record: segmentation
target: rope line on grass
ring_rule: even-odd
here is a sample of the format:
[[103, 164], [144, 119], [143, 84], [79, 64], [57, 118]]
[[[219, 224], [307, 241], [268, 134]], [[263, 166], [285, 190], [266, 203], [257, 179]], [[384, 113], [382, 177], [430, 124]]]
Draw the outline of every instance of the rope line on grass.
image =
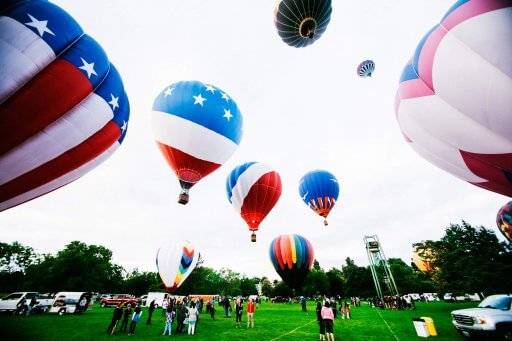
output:
[[304, 327], [316, 321], [317, 320], [313, 320], [309, 322], [290, 331], [277, 337], [270, 340], [271, 341], [277, 340], [296, 331], [299, 329]]
[[382, 316], [379, 311], [378, 309], [377, 312], [379, 316], [385, 324], [392, 335], [395, 339], [395, 340], [399, 341], [399, 339], [396, 335], [392, 330], [388, 323], [387, 322]]

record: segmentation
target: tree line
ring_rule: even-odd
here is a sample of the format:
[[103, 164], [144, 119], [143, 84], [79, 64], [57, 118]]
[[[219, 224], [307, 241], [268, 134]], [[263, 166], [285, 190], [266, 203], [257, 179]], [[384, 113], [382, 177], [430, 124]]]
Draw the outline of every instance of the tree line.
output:
[[[73, 291], [87, 291], [107, 293], [130, 293], [138, 296], [151, 291], [160, 291], [164, 289], [157, 273], [135, 270], [128, 272], [121, 266], [112, 262], [112, 251], [103, 246], [86, 244], [79, 241], [73, 241], [55, 254], [37, 254], [32, 247], [17, 243], [0, 243], [0, 293], [24, 290], [44, 292]], [[481, 292], [488, 294], [506, 292], [512, 287], [512, 246], [508, 243], [499, 241], [493, 231], [482, 227], [474, 227], [462, 220], [462, 224], [451, 224], [441, 239], [436, 241], [429, 240], [415, 244], [421, 254], [432, 263], [432, 271], [425, 273], [415, 270], [411, 265], [398, 258], [389, 259], [390, 268], [401, 293], [446, 292], [460, 293]], [[302, 290], [294, 291], [281, 281], [260, 277], [249, 277], [226, 268], [216, 269], [205, 266], [203, 259], [176, 293], [181, 294], [217, 294], [235, 296], [257, 294], [256, 284], [261, 285], [262, 294], [270, 297], [303, 295], [308, 296], [323, 295], [349, 297], [353, 296], [370, 297], [375, 295], [374, 283], [368, 266], [359, 266], [349, 257], [339, 268], [323, 269], [316, 259]]]

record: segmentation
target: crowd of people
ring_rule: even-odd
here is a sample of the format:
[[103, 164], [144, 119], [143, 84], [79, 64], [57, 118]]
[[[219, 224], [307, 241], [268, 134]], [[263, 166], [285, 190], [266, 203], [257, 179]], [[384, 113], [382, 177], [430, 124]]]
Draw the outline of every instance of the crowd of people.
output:
[[394, 295], [396, 296], [384, 296], [382, 301], [382, 299], [378, 297], [375, 297], [368, 299], [369, 304], [371, 307], [375, 307], [383, 309], [394, 309], [401, 310], [410, 309], [415, 310], [416, 308], [415, 301], [410, 295], [406, 295], [402, 296]]
[[[172, 335], [174, 321], [176, 325], [174, 333], [186, 333], [189, 335], [194, 335], [203, 309], [204, 301], [202, 298], [198, 299], [189, 299], [186, 297], [182, 299], [170, 298], [165, 298], [162, 304], [162, 313], [165, 317], [162, 335]], [[128, 335], [134, 335], [138, 323], [141, 319], [142, 313], [141, 305], [137, 304], [134, 308], [131, 304], [119, 304], [114, 309], [111, 321], [106, 331], [110, 336], [116, 333], [128, 333]], [[247, 328], [254, 328], [254, 317], [257, 301], [255, 302], [251, 299], [248, 300], [246, 309], [244, 309], [244, 302], [242, 298], [236, 298], [234, 302], [236, 319], [235, 325], [238, 329], [241, 327], [243, 312], [246, 311], [247, 317]], [[226, 296], [217, 303], [224, 308], [225, 317], [231, 317], [231, 301]], [[146, 320], [146, 325], [151, 325], [154, 312], [157, 306], [155, 300], [150, 302], [147, 312], [148, 316]], [[215, 307], [216, 301], [209, 299], [206, 304], [206, 312], [213, 319], [215, 319]]]

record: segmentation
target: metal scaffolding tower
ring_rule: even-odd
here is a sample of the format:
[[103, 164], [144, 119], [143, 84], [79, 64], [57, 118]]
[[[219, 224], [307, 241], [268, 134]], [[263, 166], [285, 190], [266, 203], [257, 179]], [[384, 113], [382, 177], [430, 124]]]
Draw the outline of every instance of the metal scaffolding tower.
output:
[[381, 284], [379, 273], [382, 277], [382, 281], [385, 283], [389, 293], [389, 295], [399, 295], [399, 293], [393, 276], [391, 272], [389, 264], [376, 234], [372, 236], [365, 236], [364, 241], [369, 261], [371, 271], [377, 293], [380, 299], [384, 302], [384, 296]]

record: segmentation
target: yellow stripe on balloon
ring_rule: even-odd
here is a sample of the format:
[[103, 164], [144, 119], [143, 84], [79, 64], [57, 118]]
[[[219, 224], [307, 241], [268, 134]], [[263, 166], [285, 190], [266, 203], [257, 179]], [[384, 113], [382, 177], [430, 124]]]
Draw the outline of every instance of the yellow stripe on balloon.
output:
[[289, 235], [291, 249], [292, 259], [293, 264], [296, 264], [297, 262], [297, 257], [295, 244], [295, 240], [293, 236], [294, 235]]

